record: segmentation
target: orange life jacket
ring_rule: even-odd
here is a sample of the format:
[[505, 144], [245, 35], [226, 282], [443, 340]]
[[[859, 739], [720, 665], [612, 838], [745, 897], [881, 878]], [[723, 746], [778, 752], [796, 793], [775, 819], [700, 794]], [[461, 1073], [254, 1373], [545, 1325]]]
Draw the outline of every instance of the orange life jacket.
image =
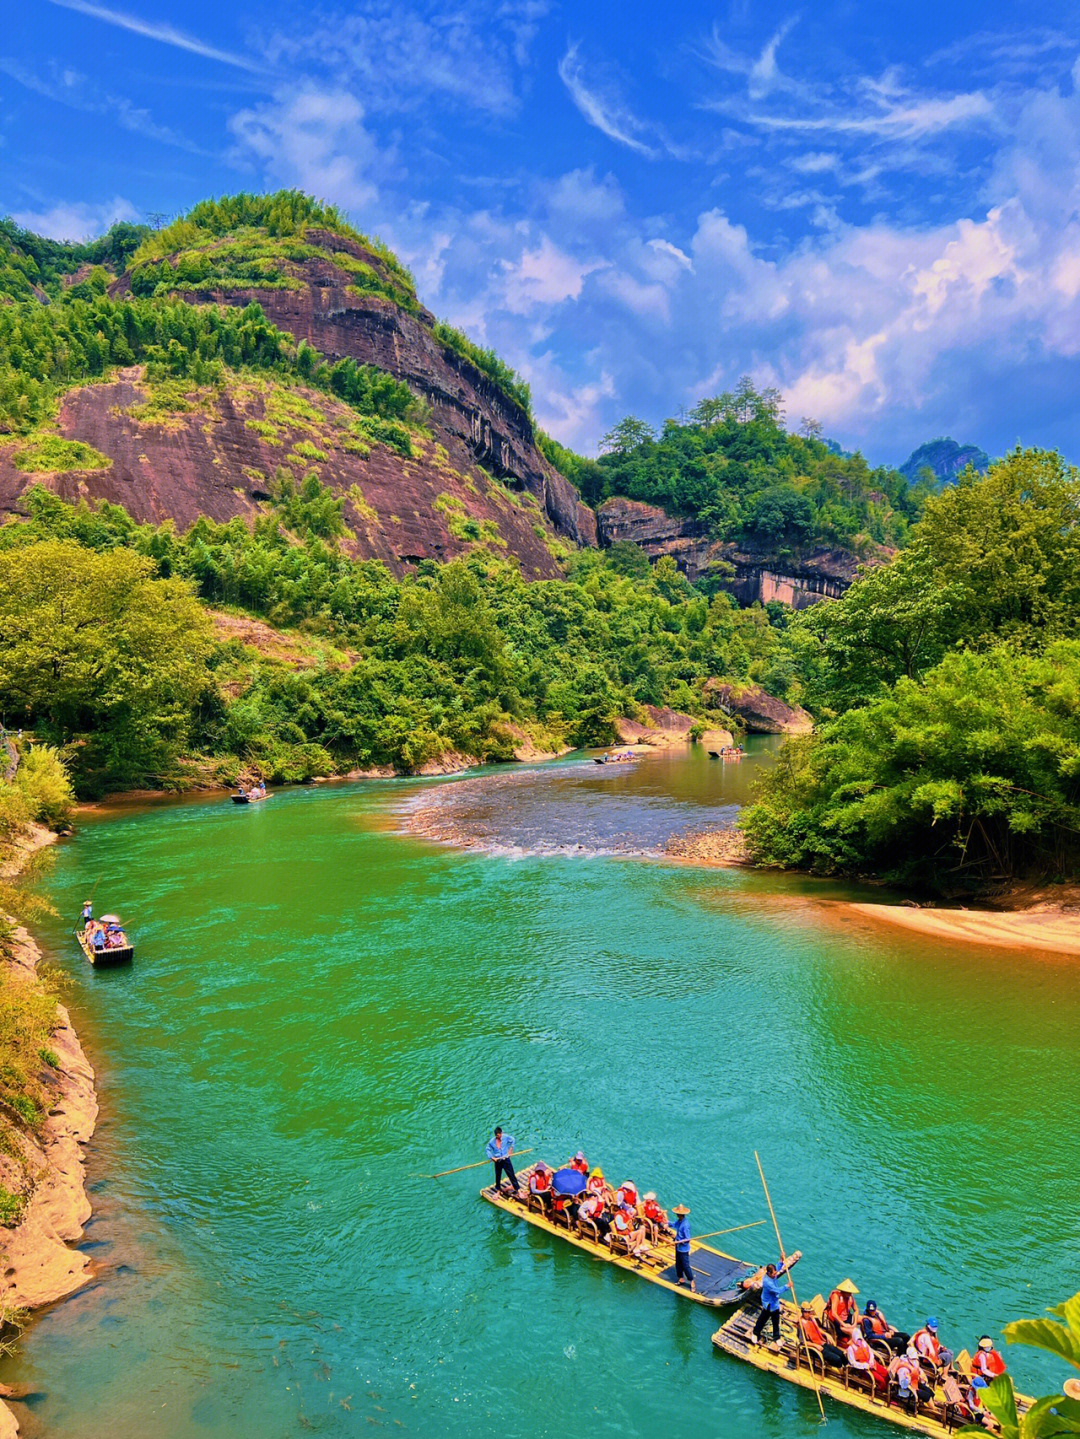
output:
[[599, 1213], [603, 1206], [601, 1198], [595, 1194], [588, 1194], [581, 1202], [579, 1206], [579, 1215], [584, 1218], [595, 1218]]
[[666, 1224], [668, 1220], [668, 1216], [665, 1210], [660, 1207], [657, 1201], [653, 1200], [647, 1200], [644, 1205], [644, 1214], [647, 1219], [657, 1223]]
[[588, 1174], [588, 1168], [587, 1161], [581, 1160], [572, 1160], [569, 1167], [574, 1169], [583, 1174]]
[[533, 1193], [539, 1194], [545, 1192], [551, 1188], [551, 1175], [546, 1171], [542, 1172], [534, 1172], [530, 1178], [530, 1188]]
[[912, 1342], [918, 1351], [925, 1356], [933, 1359], [937, 1364], [940, 1353], [940, 1344], [936, 1337], [924, 1327], [914, 1335]]
[[619, 1204], [626, 1203], [632, 1208], [636, 1209], [638, 1201], [638, 1194], [636, 1188], [633, 1184], [627, 1184], [620, 1187], [616, 1194], [616, 1199]]
[[899, 1361], [896, 1366], [895, 1375], [900, 1387], [906, 1387], [910, 1389], [916, 1389], [922, 1380], [921, 1369], [917, 1362], [904, 1356]]
[[815, 1320], [811, 1318], [805, 1318], [801, 1320], [804, 1338], [811, 1344], [821, 1348], [826, 1342], [825, 1337]]
[[620, 1234], [629, 1234], [633, 1228], [634, 1217], [624, 1209], [618, 1207], [613, 1214], [613, 1224]]
[[869, 1346], [864, 1339], [852, 1343], [848, 1349], [848, 1358], [858, 1367], [868, 1367], [873, 1361], [873, 1356]]
[[863, 1320], [864, 1327], [868, 1327], [872, 1330], [874, 1334], [883, 1335], [887, 1332], [888, 1326], [884, 1318], [878, 1313], [871, 1315], [864, 1315]]
[[850, 1323], [854, 1304], [852, 1297], [844, 1292], [834, 1290], [829, 1299], [828, 1312], [833, 1318], [845, 1324]]
[[972, 1364], [974, 1369], [988, 1379], [993, 1379], [1004, 1373], [1007, 1367], [1001, 1355], [995, 1350], [977, 1350], [973, 1357]]

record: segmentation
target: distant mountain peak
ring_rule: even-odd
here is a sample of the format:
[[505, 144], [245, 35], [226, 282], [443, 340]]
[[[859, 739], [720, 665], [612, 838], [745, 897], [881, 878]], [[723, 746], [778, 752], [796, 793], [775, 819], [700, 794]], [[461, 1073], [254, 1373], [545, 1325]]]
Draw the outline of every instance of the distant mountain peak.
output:
[[948, 437], [940, 437], [925, 443], [917, 448], [899, 469], [913, 484], [919, 480], [921, 471], [928, 469], [932, 471], [940, 486], [952, 482], [958, 474], [970, 465], [983, 474], [989, 469], [990, 460], [985, 451], [973, 444], [963, 445]]

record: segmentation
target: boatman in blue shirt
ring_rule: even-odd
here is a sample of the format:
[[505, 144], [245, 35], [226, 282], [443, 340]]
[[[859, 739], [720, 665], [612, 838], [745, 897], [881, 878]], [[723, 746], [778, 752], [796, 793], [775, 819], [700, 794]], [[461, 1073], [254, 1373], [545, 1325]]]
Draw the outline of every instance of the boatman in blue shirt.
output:
[[690, 1240], [689, 1209], [683, 1205], [676, 1205], [673, 1210], [676, 1220], [674, 1230], [676, 1285], [681, 1286], [684, 1282], [688, 1283], [691, 1293], [697, 1293], [690, 1258]]
[[486, 1148], [487, 1157], [494, 1161], [494, 1187], [499, 1190], [503, 1173], [512, 1185], [515, 1196], [520, 1195], [520, 1186], [511, 1159], [515, 1144], [514, 1136], [504, 1135], [501, 1126], [496, 1126], [493, 1136], [488, 1142]]
[[771, 1319], [772, 1327], [772, 1346], [778, 1348], [780, 1337], [781, 1294], [790, 1289], [790, 1284], [780, 1278], [786, 1270], [789, 1262], [785, 1260], [779, 1271], [776, 1265], [771, 1263], [766, 1266], [761, 1288], [761, 1310], [755, 1324], [753, 1334], [755, 1343], [760, 1343], [765, 1326]]

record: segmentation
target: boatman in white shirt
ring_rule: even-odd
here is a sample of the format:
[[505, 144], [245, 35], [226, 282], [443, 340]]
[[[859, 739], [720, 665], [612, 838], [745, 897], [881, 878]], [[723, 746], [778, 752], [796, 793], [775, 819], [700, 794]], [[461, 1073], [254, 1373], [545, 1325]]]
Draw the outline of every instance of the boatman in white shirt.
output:
[[494, 1162], [494, 1186], [498, 1191], [504, 1173], [512, 1186], [515, 1196], [520, 1195], [520, 1186], [511, 1159], [515, 1144], [514, 1136], [504, 1135], [501, 1126], [496, 1126], [493, 1136], [488, 1142], [486, 1148], [487, 1157]]

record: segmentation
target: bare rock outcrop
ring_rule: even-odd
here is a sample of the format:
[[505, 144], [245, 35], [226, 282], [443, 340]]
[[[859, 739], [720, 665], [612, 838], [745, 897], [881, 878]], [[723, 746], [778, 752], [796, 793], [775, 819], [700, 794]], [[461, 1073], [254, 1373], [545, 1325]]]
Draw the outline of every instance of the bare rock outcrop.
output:
[[[691, 743], [691, 732], [700, 721], [687, 714], [664, 707], [658, 707], [646, 704], [642, 706], [644, 721], [622, 716], [616, 722], [616, 731], [619, 742], [625, 744], [640, 744], [660, 748]], [[731, 731], [710, 727], [700, 739], [706, 747], [719, 749], [732, 745], [734, 741]]]
[[782, 734], [798, 734], [811, 732], [814, 721], [807, 711], [797, 706], [791, 706], [769, 694], [757, 685], [738, 687], [716, 679], [709, 679], [704, 683], [703, 690], [707, 697], [722, 706], [725, 711], [738, 717], [749, 731], [759, 733]]
[[741, 604], [778, 600], [799, 610], [827, 598], [839, 598], [855, 578], [859, 560], [846, 551], [817, 546], [795, 557], [780, 557], [747, 546], [713, 540], [701, 520], [673, 515], [656, 506], [615, 496], [602, 504], [597, 513], [598, 542], [605, 547], [624, 540], [639, 545], [652, 561], [669, 554], [693, 582], [704, 577], [717, 562], [730, 567], [730, 576], [720, 582]]

